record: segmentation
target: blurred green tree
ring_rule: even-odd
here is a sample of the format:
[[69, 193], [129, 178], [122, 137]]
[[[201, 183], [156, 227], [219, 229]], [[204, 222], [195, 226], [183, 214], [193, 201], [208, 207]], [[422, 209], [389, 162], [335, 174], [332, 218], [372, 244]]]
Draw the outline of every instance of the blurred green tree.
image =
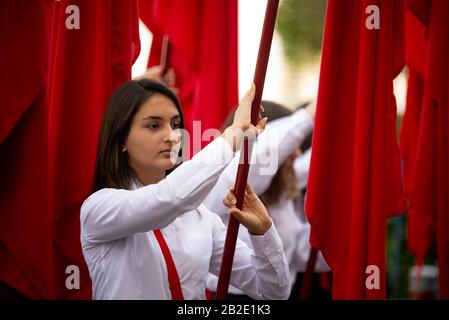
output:
[[282, 0], [280, 4], [277, 20], [276, 29], [282, 40], [284, 50], [287, 61], [292, 67], [297, 67], [302, 64], [308, 62], [320, 54], [321, 50], [326, 6], [327, 0]]

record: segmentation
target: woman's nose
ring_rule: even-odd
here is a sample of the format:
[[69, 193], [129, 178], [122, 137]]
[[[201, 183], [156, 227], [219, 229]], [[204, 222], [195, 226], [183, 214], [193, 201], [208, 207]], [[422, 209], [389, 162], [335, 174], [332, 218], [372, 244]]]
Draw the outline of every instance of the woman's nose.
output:
[[173, 129], [170, 125], [164, 135], [164, 141], [169, 142], [178, 142], [180, 138], [180, 134], [179, 129]]

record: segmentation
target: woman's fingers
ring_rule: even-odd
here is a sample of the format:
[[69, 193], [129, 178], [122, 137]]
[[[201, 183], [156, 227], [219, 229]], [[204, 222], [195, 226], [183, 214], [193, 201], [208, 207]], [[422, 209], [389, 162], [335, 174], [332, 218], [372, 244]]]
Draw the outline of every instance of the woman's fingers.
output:
[[173, 68], [169, 68], [166, 73], [163, 77], [165, 84], [169, 86], [170, 87], [174, 87], [174, 86], [176, 82], [176, 74]]
[[250, 124], [248, 129], [243, 133], [244, 136], [252, 138], [256, 138], [258, 135], [262, 133], [265, 127], [267, 122], [267, 118], [266, 117], [262, 119], [261, 119], [256, 126]]
[[[234, 187], [232, 186], [228, 189], [230, 190], [227, 195], [223, 198], [223, 203], [226, 207], [231, 208], [235, 207], [237, 203], [237, 200], [234, 194]], [[250, 185], [248, 182], [245, 187], [244, 204], [245, 207], [247, 203], [250, 199], [249, 197], [251, 197], [256, 194], [255, 193], [253, 189]]]
[[269, 118], [265, 117], [259, 120], [257, 125], [256, 126], [257, 134], [259, 134], [264, 130], [267, 123], [268, 119]]
[[231, 190], [225, 197], [223, 200], [223, 204], [227, 207], [230, 208], [235, 207], [236, 203], [236, 199]]
[[251, 86], [251, 89], [247, 91], [241, 100], [239, 104], [239, 106], [247, 108], [251, 108], [252, 102], [254, 100], [255, 94], [255, 86], [253, 83]]
[[162, 75], [162, 67], [158, 65], [153, 67], [152, 67], [146, 70], [145, 76], [159, 80], [161, 79]]
[[243, 223], [244, 221], [244, 213], [240, 210], [234, 207], [229, 210], [229, 213], [235, 217], [240, 223]]
[[247, 183], [245, 189], [247, 195], [250, 196], [254, 194], [254, 190], [253, 189], [249, 183]]
[[[242, 135], [240, 131], [244, 132], [250, 126], [251, 122], [250, 123], [251, 117], [251, 105], [255, 95], [255, 87], [253, 83], [251, 88], [244, 96], [240, 102], [234, 114], [233, 123], [231, 127], [232, 128], [231, 132], [233, 136], [233, 139], [237, 138], [238, 143], [233, 142], [232, 146], [237, 148], [242, 140], [238, 138]], [[240, 130], [234, 130], [238, 128]]]
[[255, 90], [256, 90], [254, 82], [253, 84], [252, 82], [250, 90], [247, 91], [242, 99], [242, 103], [243, 102], [251, 104], [252, 100], [253, 101], [255, 94]]
[[223, 199], [223, 203], [227, 208], [231, 208], [232, 206], [230, 200], [226, 197], [224, 198]]
[[315, 98], [314, 100], [309, 103], [309, 104], [305, 109], [309, 114], [312, 118], [314, 118], [316, 113], [317, 101]]

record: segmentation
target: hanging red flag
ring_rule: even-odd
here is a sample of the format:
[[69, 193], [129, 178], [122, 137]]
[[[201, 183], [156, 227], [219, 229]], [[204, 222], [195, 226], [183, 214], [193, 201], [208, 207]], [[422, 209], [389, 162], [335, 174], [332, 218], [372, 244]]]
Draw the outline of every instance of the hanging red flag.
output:
[[[138, 30], [138, 13], [137, 0], [102, 0], [98, 1], [84, 0], [63, 0], [54, 4], [59, 7], [54, 14], [51, 61], [48, 93], [51, 112], [49, 126], [50, 159], [52, 184], [52, 200], [55, 261], [54, 269], [55, 275], [55, 293], [57, 298], [90, 298], [90, 280], [84, 261], [79, 240], [80, 234], [79, 210], [81, 205], [89, 194], [93, 177], [98, 134], [105, 105], [113, 90], [123, 82], [131, 78], [131, 67], [140, 50]], [[67, 290], [65, 281], [68, 276], [65, 268], [70, 265], [74, 265], [80, 268], [81, 290]], [[76, 25], [76, 13], [79, 13], [79, 29]], [[69, 6], [73, 11], [67, 10]]]
[[[47, 23], [47, 1], [0, 1], [0, 41], [3, 47], [0, 53], [0, 173], [1, 180], [0, 193], [0, 297], [10, 298], [13, 291], [25, 296], [40, 299], [52, 297], [52, 257], [51, 218], [49, 209], [48, 150], [47, 136], [48, 130], [46, 95], [46, 81], [48, 70], [49, 36], [49, 27]], [[5, 285], [11, 289], [4, 292]]]
[[439, 271], [439, 287], [441, 299], [449, 299], [449, 174], [448, 170], [449, 162], [449, 114], [448, 110], [449, 70], [449, 2], [442, 0], [432, 0], [428, 5], [427, 37], [428, 41], [425, 71], [423, 101], [417, 145], [415, 167], [412, 179], [409, 219], [409, 245], [412, 252], [416, 255], [418, 263], [422, 263], [434, 240], [436, 241]]
[[[425, 78], [426, 58], [428, 46], [427, 35], [427, 26], [421, 21], [428, 21], [427, 6], [428, 2], [419, 0], [421, 1], [408, 1], [406, 13], [406, 60], [409, 72], [407, 94], [406, 109], [402, 123], [400, 144], [403, 169], [403, 177], [405, 193], [410, 198], [412, 193], [413, 185], [413, 174], [416, 168], [415, 164], [422, 110]], [[408, 215], [408, 245], [410, 250], [417, 258], [418, 264], [422, 264], [426, 253], [432, 244], [432, 233], [430, 229], [431, 221], [424, 219], [418, 217], [412, 208]]]
[[396, 141], [396, 108], [392, 81], [404, 66], [403, 1], [377, 0], [354, 0], [348, 1], [328, 0], [317, 106], [306, 206], [306, 210], [311, 226], [311, 244], [322, 252], [333, 272], [333, 298], [338, 299], [384, 299], [386, 295], [385, 257], [386, 225], [387, 217], [405, 211], [405, 204], [401, 189], [399, 151]]
[[[176, 76], [176, 87], [180, 89], [179, 96], [183, 107], [186, 129], [191, 135], [203, 133], [193, 131], [193, 121], [201, 121], [201, 131], [211, 128], [220, 128], [224, 120], [230, 111], [238, 102], [238, 60], [237, 39], [238, 27], [237, 0], [223, 1], [181, 0], [139, 0], [141, 18], [153, 33], [153, 41], [149, 61], [149, 66], [159, 65], [161, 58], [163, 36], [168, 36], [170, 40], [170, 51], [168, 59], [169, 67], [174, 68]], [[197, 152], [210, 141], [203, 141], [201, 145], [193, 145], [193, 153]]]

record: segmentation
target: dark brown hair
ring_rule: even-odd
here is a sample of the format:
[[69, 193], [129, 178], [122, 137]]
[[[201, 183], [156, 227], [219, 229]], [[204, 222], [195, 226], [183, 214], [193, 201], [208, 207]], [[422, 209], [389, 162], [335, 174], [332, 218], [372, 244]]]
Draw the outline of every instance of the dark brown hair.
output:
[[132, 182], [135, 178], [134, 173], [128, 162], [128, 154], [122, 150], [128, 136], [133, 118], [140, 108], [142, 104], [155, 94], [162, 94], [171, 100], [175, 105], [181, 117], [180, 128], [184, 129], [184, 123], [181, 106], [178, 99], [172, 90], [159, 81], [150, 79], [143, 79], [138, 81], [134, 80], [127, 81], [114, 91], [108, 102], [104, 113], [98, 141], [96, 161], [94, 180], [92, 188], [92, 193], [104, 188], [112, 188], [129, 189]]
[[[265, 111], [262, 113], [262, 117], [267, 117], [269, 122], [283, 117], [291, 115], [293, 112], [287, 108], [277, 103], [271, 101], [263, 100], [261, 103]], [[222, 133], [228, 127], [232, 124], [234, 118], [234, 114], [237, 108], [237, 105], [230, 113], [224, 122], [220, 130]]]
[[[306, 152], [310, 147], [311, 149], [313, 132], [309, 133], [311, 134], [308, 134], [300, 146], [300, 149], [302, 153]], [[296, 111], [300, 109], [306, 108], [312, 101], [308, 101], [299, 105], [295, 108]]]

